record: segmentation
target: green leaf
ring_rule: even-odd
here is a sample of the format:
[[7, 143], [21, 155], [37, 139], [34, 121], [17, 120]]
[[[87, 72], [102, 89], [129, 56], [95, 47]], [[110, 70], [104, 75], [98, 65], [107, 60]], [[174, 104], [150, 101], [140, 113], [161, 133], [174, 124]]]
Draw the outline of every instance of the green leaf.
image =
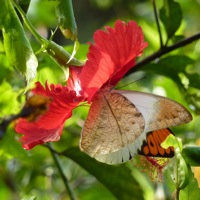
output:
[[182, 150], [182, 144], [180, 140], [181, 139], [175, 138], [175, 136], [171, 134], [164, 140], [165, 141], [161, 143], [161, 147], [166, 149], [172, 146], [175, 148], [180, 148], [178, 149]]
[[173, 194], [176, 189], [175, 181], [174, 172], [174, 162], [171, 161], [164, 170], [163, 174], [164, 182], [167, 186], [167, 187], [171, 194]]
[[7, 18], [8, 13], [7, 10], [8, 12], [7, 7], [6, 3], [7, 4], [6, 0], [4, 0], [1, 2], [1, 6], [0, 19], [0, 28], [2, 29], [5, 22], [4, 23], [6, 16]]
[[200, 77], [199, 79], [200, 74], [199, 73], [195, 73], [189, 74], [188, 72], [187, 77], [189, 80], [189, 85], [192, 87], [199, 89], [200, 87], [199, 88], [200, 84]]
[[198, 199], [200, 192], [200, 188], [198, 188], [198, 184], [196, 179], [194, 178], [194, 174], [192, 173], [191, 168], [188, 168], [188, 183], [186, 187], [184, 189], [180, 190], [179, 199], [182, 200], [193, 200]]
[[174, 44], [175, 43], [176, 43], [180, 41], [181, 40], [185, 39], [184, 35], [175, 35], [171, 38]]
[[19, 92], [14, 92], [11, 86], [8, 82], [4, 81], [1, 83], [0, 92], [1, 96], [0, 101], [0, 109], [1, 107], [0, 116], [1, 118], [9, 115], [18, 113], [19, 111], [18, 109], [20, 108], [19, 101], [18, 103], [17, 99], [19, 95]]
[[[79, 44], [78, 40], [75, 40], [74, 43], [74, 47], [70, 58], [66, 64], [70, 63], [71, 61], [71, 60], [75, 59], [76, 52], [77, 52], [79, 48]], [[65, 74], [65, 79], [68, 80], [69, 76], [69, 68], [63, 67], [61, 65], [61, 67], [63, 70]]]
[[160, 145], [164, 148], [169, 148], [167, 147], [173, 146], [175, 150], [175, 157], [174, 161], [175, 169], [175, 179], [176, 187], [178, 187], [178, 189], [181, 189], [185, 187], [188, 183], [188, 167], [183, 157], [182, 156], [181, 151], [182, 153], [182, 144], [181, 139], [177, 138], [173, 135], [171, 135], [166, 138], [166, 140]]
[[36, 200], [38, 198], [35, 196], [29, 196], [31, 197], [28, 196], [26, 197], [24, 197], [20, 200]]
[[165, 76], [170, 78], [180, 86], [182, 86], [182, 82], [180, 77], [179, 76], [180, 73], [186, 74], [186, 68], [188, 65], [193, 63], [193, 60], [190, 58], [186, 56], [182, 55], [177, 55], [175, 56], [169, 56], [159, 60], [158, 62], [145, 65], [142, 69], [143, 70], [147, 72], [153, 73]]
[[34, 0], [34, 1], [32, 0], [29, 8], [27, 13], [30, 20], [34, 25], [40, 23], [38, 24], [42, 24], [45, 27], [50, 27], [52, 28], [57, 26], [57, 21], [55, 13], [55, 7], [57, 6], [58, 2], [57, 0]]
[[76, 42], [77, 38], [77, 34], [78, 34], [73, 10], [72, 1], [70, 0], [59, 0], [59, 3], [57, 7], [56, 8], [56, 14], [58, 19], [59, 25], [60, 28], [63, 34], [67, 39], [69, 38]]
[[183, 148], [182, 155], [186, 161], [190, 166], [200, 166], [200, 146], [187, 146]]
[[176, 154], [176, 162], [177, 168], [176, 172], [177, 174], [176, 185], [177, 185], [179, 189], [182, 189], [186, 187], [189, 183], [188, 167], [184, 159], [181, 154], [177, 153]]
[[161, 8], [159, 12], [161, 21], [163, 22], [165, 28], [169, 39], [173, 36], [179, 27], [181, 23], [182, 19], [182, 11], [180, 6], [179, 3], [178, 3], [173, 0], [164, 0], [164, 4], [162, 8]]
[[[80, 44], [82, 45], [78, 45], [78, 49], [76, 53], [76, 58], [83, 61], [83, 63], [86, 59], [86, 56], [88, 52], [89, 45], [87, 44]], [[73, 52], [74, 50], [74, 45], [68, 45], [63, 48], [68, 52]]]
[[36, 71], [38, 64], [36, 56], [34, 54], [30, 44], [18, 17], [10, 1], [3, 0], [2, 9], [6, 11], [7, 13], [6, 17], [4, 18], [3, 27], [2, 31], [3, 29], [4, 46], [6, 54], [11, 65], [17, 68], [17, 70], [21, 72], [26, 78], [27, 82], [28, 82], [35, 78], [36, 74]]
[[27, 11], [29, 7], [31, 0], [18, 0], [17, 2], [25, 13], [27, 13]]
[[21, 144], [18, 140], [16, 136], [16, 132], [14, 132], [13, 127], [9, 127], [6, 132], [7, 133], [4, 133], [3, 137], [0, 141], [0, 159], [11, 159], [16, 158], [23, 159], [27, 159], [28, 156], [26, 151], [23, 149]]
[[11, 67], [5, 54], [1, 53], [0, 54], [1, 69], [0, 78], [0, 82], [1, 84], [4, 80], [8, 79], [10, 83], [10, 81], [12, 78], [12, 72], [14, 71], [12, 67]]
[[200, 189], [198, 188], [198, 184], [196, 178], [195, 180], [194, 175], [192, 172], [190, 167], [188, 165], [187, 172], [187, 184], [188, 182], [187, 186], [181, 189], [179, 188], [177, 188], [177, 186], [175, 182], [175, 178], [172, 172], [174, 168], [174, 163], [171, 163], [164, 172], [165, 183], [167, 184], [171, 193], [179, 193], [179, 199], [182, 200], [192, 200], [196, 199], [197, 195], [198, 197], [200, 193]]
[[73, 52], [72, 50], [71, 56], [68, 62], [69, 64], [71, 60], [74, 59], [75, 56], [79, 48], [79, 44], [80, 45], [77, 39], [76, 41], [75, 39], [74, 43]]
[[82, 66], [84, 63], [81, 61], [73, 57], [61, 46], [52, 41], [45, 41], [45, 43], [41, 50], [43, 50], [47, 51], [50, 56], [61, 66], [64, 67], [68, 67], [69, 65]]
[[117, 199], [130, 200], [136, 200], [140, 199], [140, 200], [144, 199], [143, 196], [143, 192], [139, 186], [138, 182], [135, 180], [131, 174], [132, 173], [130, 169], [125, 165], [113, 166], [98, 162], [96, 160], [81, 152], [78, 147], [76, 148], [71, 148], [63, 152], [62, 154], [70, 158], [86, 170], [91, 174], [93, 175], [103, 184], [110, 190]]

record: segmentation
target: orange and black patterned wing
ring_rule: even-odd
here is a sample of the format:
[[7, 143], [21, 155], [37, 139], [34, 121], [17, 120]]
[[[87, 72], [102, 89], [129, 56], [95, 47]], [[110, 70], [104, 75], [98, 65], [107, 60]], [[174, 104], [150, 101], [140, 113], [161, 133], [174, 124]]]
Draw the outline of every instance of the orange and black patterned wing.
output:
[[142, 145], [141, 150], [138, 151], [138, 154], [146, 156], [157, 157], [173, 157], [174, 155], [174, 148], [172, 147], [168, 147], [170, 148], [165, 149], [161, 147], [161, 143], [166, 139], [168, 135], [173, 134], [171, 130], [168, 128], [164, 129], [158, 130], [155, 131], [152, 131], [148, 133], [147, 134], [146, 140], [144, 141]]

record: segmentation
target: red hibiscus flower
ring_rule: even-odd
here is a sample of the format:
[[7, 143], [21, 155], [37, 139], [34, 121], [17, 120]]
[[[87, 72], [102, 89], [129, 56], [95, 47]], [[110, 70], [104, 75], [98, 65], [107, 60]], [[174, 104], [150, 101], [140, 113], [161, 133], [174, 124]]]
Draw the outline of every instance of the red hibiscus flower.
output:
[[[37, 101], [41, 101], [41, 97], [46, 97], [49, 101], [47, 100], [46, 110], [44, 113], [44, 109], [37, 117], [37, 110], [35, 106], [32, 115], [25, 118], [21, 118], [18, 120], [15, 128], [16, 132], [23, 134], [22, 141], [23, 147], [26, 149], [32, 149], [35, 145], [40, 144], [51, 141], [55, 141], [59, 140], [61, 135], [64, 124], [67, 119], [71, 117], [72, 111], [80, 102], [84, 100], [84, 98], [81, 93], [80, 83], [79, 82], [78, 75], [80, 72], [80, 68], [71, 67], [70, 72], [71, 70], [71, 78], [69, 78], [67, 86], [49, 84], [46, 82], [45, 89], [38, 81], [36, 84], [36, 88], [32, 90], [33, 96], [35, 96]], [[27, 107], [31, 108], [29, 101]], [[41, 111], [41, 105], [38, 109]]]
[[[45, 89], [40, 83], [36, 83], [36, 87], [32, 92], [36, 95], [41, 95], [49, 98], [47, 109], [42, 115], [36, 115], [37, 118], [34, 122], [27, 118], [19, 120], [16, 126], [16, 131], [25, 135], [22, 138], [23, 148], [30, 149], [36, 145], [46, 142], [59, 140], [65, 122], [72, 114], [72, 110], [82, 101], [87, 98], [88, 102], [90, 102], [97, 91], [101, 88], [108, 85], [113, 86], [126, 74], [128, 70], [134, 66], [136, 57], [141, 55], [142, 51], [148, 45], [144, 40], [141, 28], [133, 21], [126, 24], [119, 20], [115, 24], [114, 29], [107, 27], [107, 32], [99, 30], [94, 34], [94, 40], [95, 44], [90, 44], [89, 52], [87, 56], [88, 60], [81, 70], [71, 66], [71, 77], [68, 81], [68, 86], [54, 85], [49, 85], [46, 83]], [[83, 90], [84, 95], [81, 94]]]
[[[81, 134], [80, 149], [100, 162], [111, 164], [115, 164], [127, 161], [131, 155], [127, 146], [133, 142], [137, 134], [133, 135], [133, 133], [128, 134], [122, 133], [126, 130], [130, 132], [130, 124], [135, 124], [132, 128], [144, 126], [136, 122], [130, 122], [129, 120], [135, 120], [131, 117], [135, 111], [134, 110], [126, 119], [125, 115], [126, 110], [121, 105], [125, 105], [132, 110], [135, 106], [130, 107], [130, 102], [126, 100], [126, 97], [116, 92], [111, 93], [111, 90], [124, 75], [135, 65], [136, 57], [140, 56], [143, 50], [148, 45], [144, 40], [142, 30], [134, 21], [131, 21], [126, 24], [119, 20], [115, 24], [114, 28], [106, 27], [107, 31], [97, 31], [94, 36], [94, 40], [95, 44], [90, 44], [88, 59], [80, 74], [80, 78], [83, 91], [86, 93], [88, 103], [92, 103], [84, 126]], [[120, 124], [125, 123], [124, 119], [128, 120], [128, 126]], [[143, 131], [142, 128], [138, 131], [138, 135]], [[122, 152], [126, 152], [125, 156], [122, 156]]]
[[90, 44], [89, 51], [88, 56], [87, 54], [88, 59], [80, 74], [80, 78], [83, 91], [88, 95], [89, 103], [93, 96], [100, 88], [108, 85], [113, 86], [135, 65], [135, 61], [136, 57], [140, 56], [143, 50], [147, 45], [144, 41], [142, 30], [134, 21], [131, 21], [126, 24], [119, 20], [117, 20], [113, 29], [109, 27], [106, 27], [107, 32], [100, 30], [96, 31], [94, 35], [94, 40], [95, 44]]

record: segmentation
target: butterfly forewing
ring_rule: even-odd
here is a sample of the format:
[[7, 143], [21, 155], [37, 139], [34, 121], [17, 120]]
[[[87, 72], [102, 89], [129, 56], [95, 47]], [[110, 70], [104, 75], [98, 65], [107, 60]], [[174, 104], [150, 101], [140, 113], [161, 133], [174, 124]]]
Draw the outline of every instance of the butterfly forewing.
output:
[[81, 149], [90, 155], [95, 156], [95, 154], [107, 154], [118, 150], [126, 146], [131, 143], [144, 131], [144, 127], [145, 123], [143, 117], [136, 107], [128, 100], [123, 96], [117, 93], [104, 92], [100, 91], [95, 97], [92, 104], [81, 135], [81, 141], [80, 145]]
[[180, 104], [174, 101], [167, 98], [152, 94], [140, 92], [135, 92], [123, 90], [116, 90], [117, 93], [119, 93], [124, 96], [132, 102], [138, 109], [142, 114], [145, 120], [145, 132], [148, 132], [178, 125], [190, 122], [192, 119], [192, 117], [188, 110]]

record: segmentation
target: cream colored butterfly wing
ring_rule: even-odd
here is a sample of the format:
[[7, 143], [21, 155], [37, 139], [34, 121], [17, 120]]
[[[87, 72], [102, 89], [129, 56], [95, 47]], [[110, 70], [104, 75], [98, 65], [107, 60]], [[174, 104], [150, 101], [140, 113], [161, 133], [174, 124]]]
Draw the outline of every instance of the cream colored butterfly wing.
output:
[[170, 99], [156, 95], [147, 93], [123, 90], [115, 90], [115, 92], [120, 94], [124, 96], [125, 97], [136, 106], [141, 113], [145, 120], [145, 132], [147, 132], [161, 129], [174, 126], [190, 122], [192, 118], [191, 114], [180, 104]]
[[141, 147], [144, 140], [146, 140], [146, 133], [150, 131], [156, 130], [189, 122], [192, 118], [189, 112], [184, 107], [172, 100], [159, 96], [146, 93], [120, 90], [114, 90], [111, 92], [107, 92], [101, 91], [95, 96], [83, 129], [81, 134], [80, 149], [98, 160], [110, 164], [116, 164], [127, 161], [135, 155]]

